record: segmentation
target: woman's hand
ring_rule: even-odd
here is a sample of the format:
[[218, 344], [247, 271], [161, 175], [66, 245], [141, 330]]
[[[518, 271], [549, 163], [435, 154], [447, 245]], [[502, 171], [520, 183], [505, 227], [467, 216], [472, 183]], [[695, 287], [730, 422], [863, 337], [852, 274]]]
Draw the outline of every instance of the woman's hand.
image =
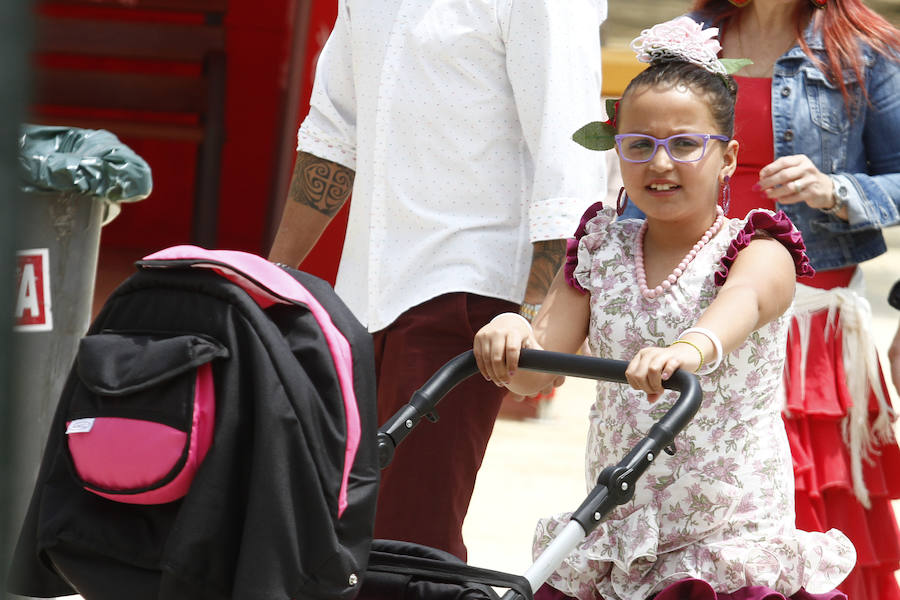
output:
[[640, 350], [630, 362], [626, 370], [626, 379], [633, 388], [647, 393], [649, 402], [655, 402], [663, 392], [662, 382], [668, 380], [677, 368], [681, 368], [693, 373], [699, 368], [701, 363], [700, 352], [690, 344], [684, 343], [675, 343], [667, 347], [647, 347]]
[[815, 209], [826, 210], [834, 206], [833, 190], [834, 186], [832, 179], [818, 169], [806, 155], [799, 154], [779, 158], [761, 169], [759, 183], [754, 188], [762, 191], [770, 198], [782, 204], [794, 204], [803, 202]]
[[513, 313], [505, 313], [495, 317], [475, 334], [473, 349], [478, 369], [486, 379], [500, 386], [508, 385], [517, 369], [521, 348], [541, 349], [534, 336], [532, 328], [524, 318]]

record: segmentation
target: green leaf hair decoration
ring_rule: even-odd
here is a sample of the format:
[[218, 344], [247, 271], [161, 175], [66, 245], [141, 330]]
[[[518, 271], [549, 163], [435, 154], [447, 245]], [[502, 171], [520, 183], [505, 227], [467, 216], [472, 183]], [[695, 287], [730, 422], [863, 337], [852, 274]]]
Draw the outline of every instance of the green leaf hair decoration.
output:
[[615, 141], [614, 137], [617, 133], [617, 127], [616, 123], [619, 100], [618, 98], [606, 99], [606, 112], [609, 118], [606, 122], [595, 121], [583, 126], [573, 134], [572, 139], [577, 143], [588, 149], [598, 151], [603, 151], [612, 149], [615, 145]]

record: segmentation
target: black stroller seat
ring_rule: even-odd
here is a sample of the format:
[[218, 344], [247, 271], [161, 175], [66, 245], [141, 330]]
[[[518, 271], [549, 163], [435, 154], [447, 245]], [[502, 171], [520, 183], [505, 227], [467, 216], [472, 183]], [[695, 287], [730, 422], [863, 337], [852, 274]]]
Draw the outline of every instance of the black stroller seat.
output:
[[532, 598], [528, 580], [521, 576], [469, 566], [456, 556], [435, 548], [400, 541], [375, 539], [372, 545], [367, 573], [358, 600], [388, 600], [411, 599], [450, 600], [500, 600], [493, 587], [513, 589], [525, 598]]

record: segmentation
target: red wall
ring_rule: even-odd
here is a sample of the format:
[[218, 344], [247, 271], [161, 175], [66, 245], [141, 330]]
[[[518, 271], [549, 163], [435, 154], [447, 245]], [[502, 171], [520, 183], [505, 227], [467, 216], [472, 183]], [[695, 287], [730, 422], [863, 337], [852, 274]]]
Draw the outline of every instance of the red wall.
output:
[[[308, 111], [308, 99], [312, 84], [312, 65], [331, 29], [336, 15], [336, 0], [312, 0], [305, 53], [301, 63], [304, 68], [297, 123], [285, 128], [281, 122], [281, 106], [290, 76], [290, 54], [295, 30], [296, 0], [231, 0], [226, 21], [227, 77], [226, 130], [221, 183], [218, 247], [264, 254], [268, 251], [267, 219], [277, 150], [286, 136], [294, 141], [297, 127]], [[152, 250], [190, 242], [195, 146], [189, 143], [132, 139], [122, 139], [150, 164], [154, 179], [154, 192], [146, 200], [124, 207], [120, 216], [103, 230], [101, 245], [111, 248], [136, 248]], [[345, 216], [341, 215], [302, 267], [308, 271], [333, 281], [343, 236]]]

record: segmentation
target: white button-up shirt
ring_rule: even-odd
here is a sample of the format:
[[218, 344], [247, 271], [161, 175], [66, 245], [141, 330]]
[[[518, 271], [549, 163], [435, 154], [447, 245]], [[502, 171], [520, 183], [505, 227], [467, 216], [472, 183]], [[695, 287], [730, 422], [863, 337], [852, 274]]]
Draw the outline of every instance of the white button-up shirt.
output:
[[584, 210], [606, 193], [602, 153], [588, 151], [570, 140], [573, 132], [589, 121], [602, 119], [599, 27], [606, 15], [606, 0], [340, 0], [337, 22], [319, 58], [310, 111], [298, 134], [298, 149], [356, 170], [347, 231], [335, 290], [371, 332], [385, 328], [405, 310], [444, 293], [465, 292], [521, 303], [531, 262], [532, 242], [571, 237]]

